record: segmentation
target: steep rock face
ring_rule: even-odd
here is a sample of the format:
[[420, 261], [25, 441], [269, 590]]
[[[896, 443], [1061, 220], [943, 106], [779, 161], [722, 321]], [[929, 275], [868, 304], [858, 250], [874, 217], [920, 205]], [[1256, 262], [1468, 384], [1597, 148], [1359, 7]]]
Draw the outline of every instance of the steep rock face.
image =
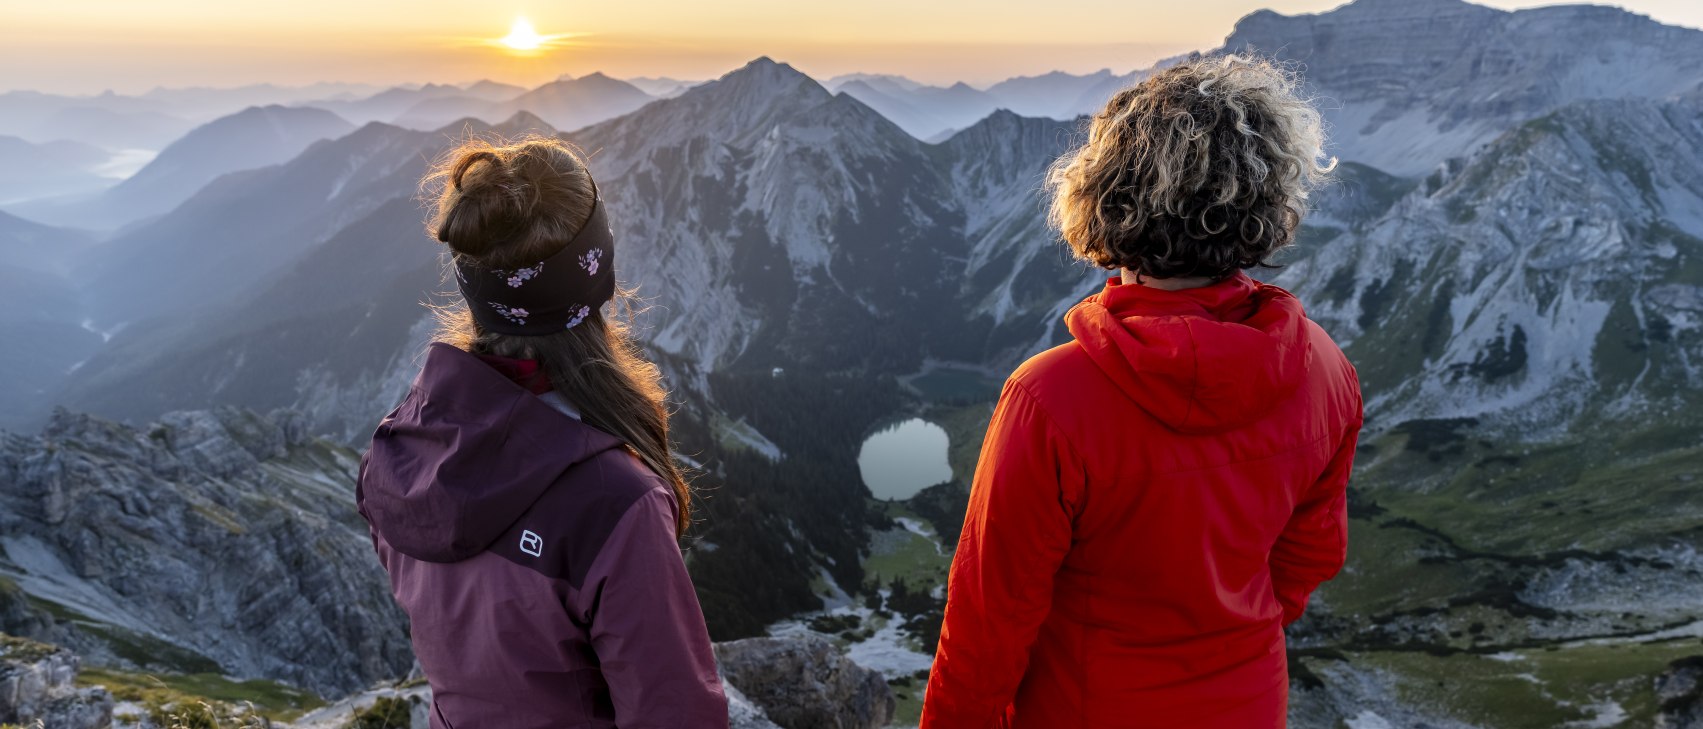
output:
[[80, 666], [80, 659], [69, 651], [0, 633], [0, 724], [35, 725], [57, 729], [104, 729], [112, 722], [114, 702], [112, 696], [102, 687], [76, 687], [73, 682]]
[[1243, 18], [1219, 50], [1233, 52], [1261, 52], [1301, 64], [1333, 128], [1334, 154], [1402, 175], [1420, 175], [1445, 158], [1468, 154], [1511, 126], [1576, 101], [1598, 98], [1666, 98], [1696, 90], [1703, 79], [1703, 32], [1659, 24], [1646, 17], [1604, 6], [1574, 5], [1507, 12], [1458, 0], [1360, 0], [1328, 12], [1288, 17], [1265, 9]]
[[359, 456], [350, 450], [306, 436], [300, 416], [284, 412], [265, 417], [232, 409], [171, 414], [147, 428], [133, 428], [86, 416], [59, 413], [39, 437], [0, 434], [0, 596], [8, 629], [63, 644], [106, 664], [282, 680], [325, 693], [341, 693], [405, 671], [410, 661], [404, 618], [392, 601], [364, 524], [352, 508], [352, 486]]
[[902, 355], [891, 346], [870, 346], [874, 336], [893, 342], [920, 341], [926, 321], [899, 313], [943, 307], [949, 300], [935, 283], [951, 276], [941, 254], [963, 246], [957, 230], [961, 216], [925, 146], [850, 96], [833, 96], [810, 78], [785, 65], [761, 59], [729, 75], [623, 117], [568, 136], [576, 145], [601, 151], [594, 161], [624, 245], [620, 269], [653, 303], [651, 344], [710, 370], [747, 357], [750, 367], [837, 363], [844, 367]]
[[1685, 416], [1703, 372], [1698, 265], [1703, 259], [1703, 174], [1690, 161], [1703, 156], [1702, 104], [1688, 101], [1662, 102], [1626, 100], [1579, 103], [1515, 128], [1472, 157], [1442, 166], [1377, 220], [1313, 245], [1273, 280], [1300, 293], [1311, 315], [1348, 346], [1366, 382], [1372, 416], [1388, 423], [1421, 418], [1480, 418], [1498, 421], [1532, 435], [1605, 420]]
[[886, 725], [896, 706], [891, 691], [880, 673], [857, 665], [841, 654], [829, 641], [818, 637], [798, 639], [754, 638], [718, 644], [714, 647], [721, 672], [775, 723], [787, 729], [875, 729]]

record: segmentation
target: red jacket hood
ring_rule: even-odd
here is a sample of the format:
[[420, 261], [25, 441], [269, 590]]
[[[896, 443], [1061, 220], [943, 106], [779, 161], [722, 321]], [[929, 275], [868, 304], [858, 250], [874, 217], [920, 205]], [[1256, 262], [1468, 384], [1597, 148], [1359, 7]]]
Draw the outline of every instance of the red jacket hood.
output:
[[1263, 416], [1298, 388], [1312, 361], [1303, 307], [1291, 293], [1241, 274], [1206, 287], [1176, 291], [1126, 284], [1114, 276], [1102, 291], [1070, 309], [1065, 319], [1072, 336], [1096, 364], [1132, 401], [1175, 432], [1197, 434], [1220, 432], [1245, 425]]

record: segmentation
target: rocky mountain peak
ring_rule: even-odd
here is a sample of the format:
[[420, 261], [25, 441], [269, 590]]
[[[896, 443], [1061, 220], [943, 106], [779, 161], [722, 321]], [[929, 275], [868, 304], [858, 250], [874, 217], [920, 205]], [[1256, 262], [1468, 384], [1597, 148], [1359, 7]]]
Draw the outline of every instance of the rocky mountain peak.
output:
[[1262, 54], [1301, 64], [1334, 134], [1331, 151], [1342, 159], [1364, 162], [1395, 174], [1421, 176], [1445, 158], [1465, 156], [1513, 125], [1573, 102], [1596, 98], [1667, 98], [1696, 88], [1703, 75], [1703, 31], [1661, 25], [1616, 8], [1563, 6], [1509, 12], [1455, 0], [1361, 0], [1325, 13], [1286, 16], [1264, 10], [1242, 18], [1219, 51]]
[[558, 132], [547, 122], [535, 114], [525, 110], [521, 110], [494, 126], [494, 131], [505, 134], [513, 134], [528, 131], [534, 131], [546, 135], [553, 135]]
[[713, 81], [687, 91], [685, 95], [697, 94], [721, 96], [729, 101], [739, 100], [759, 102], [776, 97], [796, 95], [824, 102], [831, 94], [816, 81], [788, 64], [775, 61], [764, 55]]

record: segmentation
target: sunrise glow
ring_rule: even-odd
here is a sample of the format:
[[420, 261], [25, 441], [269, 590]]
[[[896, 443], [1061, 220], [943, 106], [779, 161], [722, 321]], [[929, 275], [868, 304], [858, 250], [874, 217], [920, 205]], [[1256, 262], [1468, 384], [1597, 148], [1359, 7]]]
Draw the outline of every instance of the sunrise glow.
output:
[[[568, 74], [578, 76], [600, 71], [616, 77], [664, 76], [700, 80], [716, 77], [764, 54], [822, 79], [857, 72], [898, 74], [945, 87], [961, 80], [980, 87], [1012, 77], [1059, 70], [1081, 74], [1108, 68], [1121, 74], [1183, 52], [1214, 49], [1242, 16], [1266, 7], [1285, 14], [1326, 12], [1348, 0], [1199, 0], [1183, 3], [1062, 0], [1041, 13], [1025, 0], [951, 0], [934, 3], [875, 0], [861, 5], [787, 0], [652, 0], [640, 3], [471, 3], [442, 0], [307, 0], [213, 3], [202, 0], [85, 0], [56, 2], [0, 2], [0, 88], [82, 94], [143, 93], [157, 86], [235, 86], [263, 82], [300, 86], [328, 80], [389, 84], [437, 79], [494, 79], [531, 86]], [[1696, 0], [1603, 0], [1672, 24], [1703, 28], [1703, 3]], [[1474, 0], [1501, 9], [1589, 0]]]
[[531, 21], [524, 17], [517, 17], [512, 24], [509, 34], [499, 41], [504, 45], [513, 49], [530, 51], [539, 49], [549, 39], [538, 34]]

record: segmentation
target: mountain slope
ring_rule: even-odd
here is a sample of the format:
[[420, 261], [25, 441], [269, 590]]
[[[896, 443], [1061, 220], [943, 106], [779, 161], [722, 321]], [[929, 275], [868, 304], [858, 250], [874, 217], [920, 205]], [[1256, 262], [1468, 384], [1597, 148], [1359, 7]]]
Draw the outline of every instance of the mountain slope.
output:
[[33, 427], [51, 404], [65, 376], [101, 348], [102, 336], [83, 326], [86, 306], [76, 283], [72, 261], [93, 242], [89, 236], [80, 232], [45, 226], [0, 212], [0, 341], [12, 343], [0, 350], [0, 376], [6, 384], [0, 388], [0, 427]]
[[394, 196], [397, 183], [379, 184], [406, 168], [404, 177], [423, 173], [427, 163], [421, 152], [439, 138], [434, 135], [373, 123], [336, 140], [318, 141], [285, 165], [233, 173], [206, 186], [168, 214], [122, 234], [99, 247], [99, 258], [86, 265], [83, 274], [96, 321], [103, 327], [205, 309], [207, 302], [225, 303], [302, 252]]
[[[248, 269], [249, 282], [215, 311], [198, 312], [188, 327], [170, 317], [125, 328], [87, 365], [64, 401], [117, 417], [150, 418], [167, 411], [215, 402], [263, 410], [289, 406], [307, 412], [317, 432], [335, 432], [353, 442], [364, 435], [406, 388], [426, 330], [415, 326], [428, 316], [419, 303], [447, 286], [441, 275], [440, 247], [423, 233], [424, 211], [416, 198], [418, 181], [428, 166], [462, 132], [508, 135], [554, 132], [538, 118], [521, 113], [498, 127], [469, 120], [439, 134], [409, 133], [376, 124], [356, 134], [366, 140], [340, 139], [324, 159], [355, 152], [370, 155], [359, 180], [341, 180], [351, 169], [298, 159], [294, 173], [256, 182], [233, 206], [261, 205], [299, 189], [339, 189], [318, 216], [339, 218], [321, 241], [300, 228], [263, 244], [280, 247], [266, 266]], [[222, 229], [210, 228], [190, 235], [212, 238]], [[173, 265], [191, 268], [193, 260]]]
[[1703, 31], [1663, 25], [1648, 18], [1605, 6], [1565, 5], [1507, 12], [1458, 0], [1359, 0], [1323, 14], [1287, 16], [1264, 10], [1241, 19], [1220, 50], [1232, 52], [1256, 51], [1302, 64], [1333, 129], [1334, 154], [1402, 175], [1423, 175], [1444, 159], [1467, 154], [1513, 125], [1572, 102], [1595, 98], [1666, 98], [1698, 90], [1703, 76]]
[[1702, 377], [1703, 345], [1693, 334], [1703, 296], [1703, 173], [1681, 161], [1703, 155], [1702, 103], [1617, 100], [1580, 102], [1515, 128], [1472, 157], [1432, 176], [1366, 230], [1340, 235], [1276, 277], [1311, 302], [1310, 314], [1351, 346], [1372, 397], [1368, 410], [1388, 423], [1407, 419], [1492, 418], [1527, 436], [1578, 424], [1595, 429], [1603, 420], [1675, 418], [1699, 405], [1690, 394]]
[[341, 137], [355, 128], [329, 111], [304, 107], [273, 106], [249, 108], [198, 127], [167, 147], [144, 168], [91, 201], [80, 205], [72, 218], [84, 225], [116, 226], [170, 210], [222, 174], [268, 166], [290, 160], [316, 141]]

